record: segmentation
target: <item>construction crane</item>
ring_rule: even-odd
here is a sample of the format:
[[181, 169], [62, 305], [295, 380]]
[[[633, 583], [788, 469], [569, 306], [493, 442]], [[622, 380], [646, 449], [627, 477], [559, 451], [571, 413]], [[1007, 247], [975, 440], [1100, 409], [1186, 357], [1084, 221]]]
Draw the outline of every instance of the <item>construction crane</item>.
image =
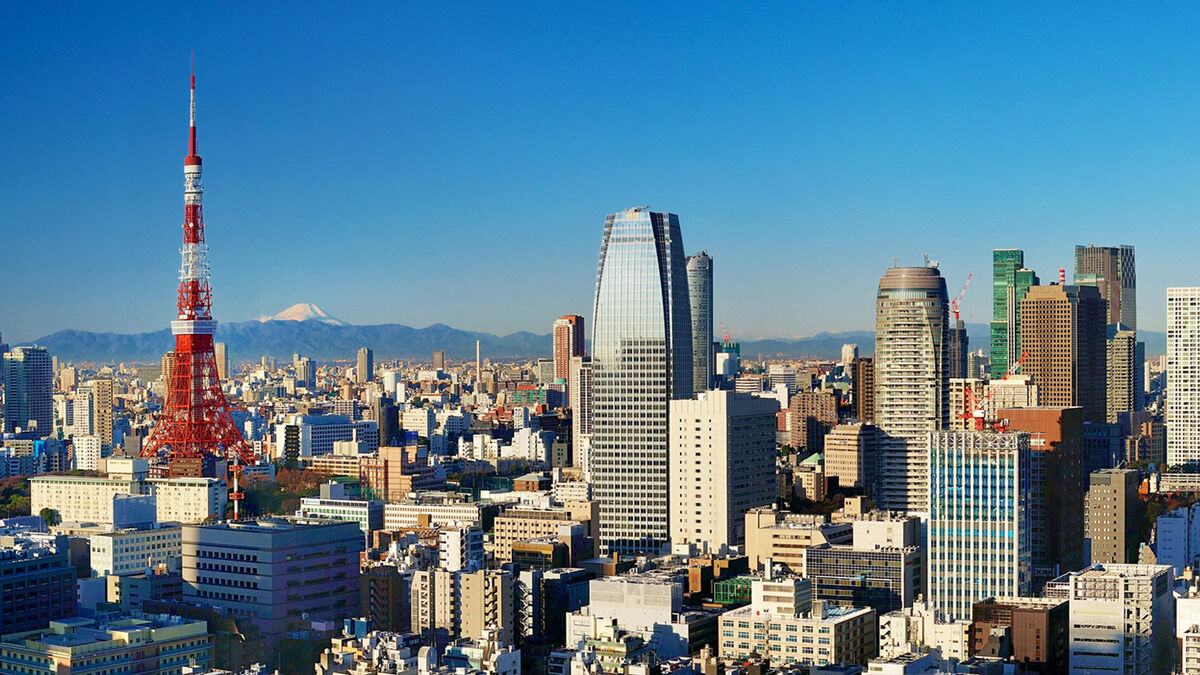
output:
[[723, 344], [727, 344], [731, 343], [731, 336], [727, 328], [725, 323], [722, 321], [720, 324], [723, 336]]
[[[963, 419], [974, 419], [976, 431], [986, 430], [989, 426], [997, 432], [1003, 433], [1007, 427], [1007, 420], [985, 420], [986, 415], [984, 407], [995, 393], [995, 387], [990, 388], [977, 402], [974, 391], [971, 387], [966, 387], [965, 394], [967, 410], [958, 416]], [[1003, 382], [1016, 373], [1030, 353], [1026, 351], [1022, 353], [1020, 357], [997, 382]]]
[[973, 274], [969, 274], [958, 296], [951, 301], [951, 306], [956, 326], [960, 316], [960, 304], [966, 292], [970, 282], [973, 277]]

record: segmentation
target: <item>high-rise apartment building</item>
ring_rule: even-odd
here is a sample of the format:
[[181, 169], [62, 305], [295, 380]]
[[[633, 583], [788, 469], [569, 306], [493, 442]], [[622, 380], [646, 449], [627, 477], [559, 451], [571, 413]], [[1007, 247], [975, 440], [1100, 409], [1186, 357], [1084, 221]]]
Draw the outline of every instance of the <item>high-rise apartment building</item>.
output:
[[226, 343], [214, 342], [214, 353], [218, 372], [218, 376], [221, 381], [225, 381], [229, 372], [229, 361]]
[[364, 346], [358, 350], [356, 366], [355, 370], [356, 382], [361, 383], [369, 382], [373, 379], [374, 367], [373, 350]]
[[514, 577], [508, 571], [480, 570], [473, 572], [453, 572], [441, 569], [432, 569], [414, 572], [411, 584], [411, 629], [427, 637], [434, 635], [453, 638], [480, 638], [486, 630], [496, 631], [508, 641], [512, 640], [517, 617], [514, 607]]
[[791, 398], [787, 412], [791, 434], [789, 444], [796, 449], [804, 449], [810, 452], [823, 452], [825, 435], [838, 423], [838, 398], [836, 393], [824, 391], [805, 391], [796, 392]]
[[828, 478], [837, 479], [839, 487], [863, 490], [867, 494], [873, 494], [877, 479], [879, 440], [878, 432], [874, 425], [867, 423], [838, 424], [824, 438], [824, 466], [825, 474]]
[[1173, 576], [1169, 565], [1132, 565], [1108, 564], [1095, 566], [1068, 575], [1070, 652], [1068, 672], [1072, 675], [1090, 675], [1096, 673], [1122, 673], [1130, 675], [1146, 675], [1173, 672], [1175, 600], [1171, 590]]
[[848, 365], [858, 358], [859, 354], [858, 345], [853, 343], [842, 344], [841, 351], [841, 358], [840, 363]]
[[1167, 430], [1167, 464], [1178, 465], [1200, 461], [1200, 287], [1173, 287], [1167, 289], [1167, 343], [1166, 366], [1168, 402], [1165, 419]]
[[1037, 385], [1039, 404], [1052, 407], [1083, 407], [1085, 423], [1104, 424], [1107, 414], [1106, 393], [1107, 379], [1104, 304], [1095, 287], [1051, 285], [1030, 287], [1020, 304], [1021, 326], [1021, 351], [1028, 354], [1021, 368], [1022, 373], [1031, 376], [1033, 384]]
[[592, 471], [595, 497], [601, 502], [600, 545], [603, 552], [660, 552], [667, 547], [670, 535], [668, 498], [669, 400], [691, 397], [693, 384], [690, 304], [687, 293], [686, 264], [678, 218], [675, 214], [651, 212], [640, 206], [607, 216], [599, 258], [594, 310], [592, 350]]
[[113, 445], [113, 424], [114, 384], [113, 380], [105, 378], [91, 379], [84, 385], [78, 388], [79, 394], [91, 398], [92, 422], [93, 434], [99, 438], [103, 447], [107, 449]]
[[591, 475], [590, 449], [593, 431], [592, 416], [592, 404], [593, 388], [591, 359], [587, 356], [571, 357], [569, 381], [575, 383], [569, 390], [569, 400], [572, 411], [572, 428], [573, 460], [575, 465], [583, 469], [586, 481]]
[[1121, 414], [1136, 410], [1138, 397], [1136, 391], [1140, 379], [1141, 365], [1138, 355], [1138, 344], [1135, 331], [1122, 329], [1115, 324], [1109, 324], [1107, 328], [1106, 355], [1107, 384], [1106, 391], [1106, 422], [1110, 424], [1118, 423]]
[[708, 390], [712, 385], [715, 354], [713, 336], [714, 331], [713, 316], [713, 260], [705, 250], [687, 257], [686, 266], [692, 327], [693, 381], [693, 392], [697, 393]]
[[574, 315], [567, 315], [555, 320], [552, 330], [553, 346], [553, 358], [554, 378], [563, 380], [568, 383], [568, 392], [572, 382], [570, 376], [571, 359], [585, 355], [584, 334], [584, 320], [582, 316]]
[[6, 432], [13, 433], [19, 430], [40, 437], [52, 434], [54, 429], [53, 406], [53, 373], [51, 359], [46, 349], [36, 346], [14, 347], [3, 355], [5, 394], [4, 422]]
[[161, 358], [161, 380], [165, 391], [169, 389], [171, 380], [175, 356], [175, 352], [173, 350], [165, 352]]
[[1090, 474], [1088, 490], [1085, 496], [1084, 526], [1085, 530], [1085, 547], [1089, 563], [1125, 563], [1136, 559], [1137, 542], [1127, 541], [1128, 526], [1136, 515], [1137, 493], [1140, 480], [1137, 469], [1101, 469]]
[[877, 500], [881, 507], [893, 510], [920, 511], [927, 507], [929, 478], [926, 452], [929, 432], [946, 428], [949, 422], [948, 371], [945, 340], [948, 327], [948, 303], [946, 285], [936, 266], [890, 268], [880, 280], [877, 294], [875, 342], [875, 423], [882, 433], [881, 470]]
[[1030, 513], [1032, 494], [1032, 472], [1029, 434], [1025, 432], [943, 431], [930, 434], [929, 463], [929, 525], [928, 533], [929, 573], [928, 578], [930, 604], [953, 620], [970, 620], [974, 603], [992, 596], [1024, 596], [1030, 593], [1032, 581], [1032, 548]]
[[851, 405], [853, 417], [861, 423], [873, 423], [875, 418], [875, 366], [873, 357], [854, 357], [851, 363], [852, 374], [851, 391]]
[[1021, 249], [995, 249], [993, 253], [993, 313], [990, 338], [990, 361], [991, 373], [994, 378], [1002, 376], [1020, 355], [1020, 303], [1028, 289], [1040, 283], [1035, 272], [1024, 268], [1024, 255]]
[[1106, 304], [1106, 324], [1118, 324], [1127, 329], [1136, 331], [1136, 280], [1134, 247], [1127, 245], [1117, 247], [1087, 246], [1077, 245], [1075, 249], [1074, 280], [1077, 285], [1087, 285], [1097, 287]]
[[725, 390], [701, 392], [695, 400], [675, 400], [670, 403], [670, 529], [672, 544], [690, 543], [714, 553], [745, 544], [745, 514], [749, 509], [774, 503], [776, 488], [775, 461], [775, 418], [777, 406], [775, 401]]
[[1084, 502], [1088, 479], [1083, 469], [1083, 417], [1081, 408], [1022, 407], [998, 410], [995, 418], [1008, 420], [1008, 430], [1029, 432], [1031, 438], [1032, 496], [1030, 507], [1031, 539], [1035, 592], [1039, 590], [1040, 584], [1066, 571], [1079, 568], [1087, 563], [1084, 548]]

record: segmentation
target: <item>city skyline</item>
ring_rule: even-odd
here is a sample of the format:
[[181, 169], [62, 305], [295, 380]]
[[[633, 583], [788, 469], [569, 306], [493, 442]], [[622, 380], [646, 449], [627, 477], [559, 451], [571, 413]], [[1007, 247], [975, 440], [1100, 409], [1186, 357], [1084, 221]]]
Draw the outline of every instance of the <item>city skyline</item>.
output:
[[[718, 263], [714, 317], [745, 337], [791, 337], [869, 328], [874, 280], [895, 256], [910, 266], [928, 251], [954, 289], [971, 273], [986, 277], [992, 248], [1021, 248], [1044, 280], [1071, 264], [1075, 244], [1135, 245], [1142, 262], [1139, 325], [1153, 331], [1165, 327], [1165, 288], [1195, 283], [1185, 261], [1169, 253], [1200, 242], [1188, 216], [1195, 192], [1185, 149], [1200, 141], [1183, 116], [1200, 96], [1200, 86], [1178, 77], [1197, 49], [1174, 35], [1180, 22], [1148, 12], [1121, 24], [1099, 17], [1077, 26], [1068, 13], [1040, 9], [995, 16], [978, 8], [936, 13], [787, 8], [770, 17], [723, 12], [707, 21], [654, 9], [521, 12], [499, 17], [483, 11], [385, 8], [333, 22], [335, 35], [361, 43], [363, 54], [329, 57], [338, 48], [314, 9], [254, 41], [272, 19], [270, 9], [217, 7], [202, 17], [176, 17], [164, 8], [107, 12], [85, 7], [60, 18], [12, 5], [3, 10], [7, 23], [29, 27], [0, 48], [24, 105], [0, 113], [12, 139], [0, 153], [0, 179], [10, 186], [0, 207], [17, 250], [43, 250], [42, 233], [55, 230], [58, 259], [98, 266], [103, 283], [81, 286], [72, 275], [43, 275], [45, 255], [14, 257], [4, 269], [3, 333], [15, 344], [67, 329], [136, 333], [168, 326], [174, 268], [158, 253], [176, 240], [179, 91], [191, 46], [208, 96], [201, 117], [214, 158], [207, 180], [219, 191], [209, 209], [213, 271], [228, 280], [215, 298], [222, 323], [252, 319], [309, 301], [354, 324], [450, 325], [469, 330], [547, 332], [553, 318], [591, 305], [595, 221], [604, 214], [642, 202], [686, 219], [694, 252], [706, 248]], [[460, 258], [528, 259], [534, 242], [557, 253], [535, 259], [553, 283], [534, 304], [478, 292], [484, 273], [440, 275], [438, 269]], [[628, 81], [632, 57], [601, 50], [595, 39], [633, 20], [651, 27], [672, 25], [697, 61], [650, 51], [641, 74]], [[662, 88], [687, 103], [667, 114], [623, 112], [611, 93]], [[734, 64], [711, 55], [726, 22], [757, 38]], [[380, 290], [394, 300], [381, 304], [365, 291], [361, 268], [400, 269]], [[635, 150], [666, 158], [663, 167], [612, 172], [618, 156]], [[964, 299], [963, 320], [981, 324], [989, 319], [987, 291], [977, 286]], [[169, 27], [135, 50], [105, 50], [142, 24]], [[520, 39], [521, 30], [558, 23], [567, 29], [536, 50]], [[963, 63], [952, 63], [961, 24], [984, 46]], [[449, 25], [460, 31], [463, 54], [449, 53], [429, 28]], [[48, 33], [68, 37], [54, 54], [29, 58]], [[1131, 46], [1118, 67], [1102, 46], [1113, 42]], [[358, 60], [398, 64], [380, 73], [362, 71]], [[1070, 43], [1045, 62], [1036, 55], [1064, 38]], [[812, 271], [823, 260], [840, 267], [836, 275]], [[413, 33], [398, 41], [375, 23]], [[845, 233], [861, 234], [848, 256]], [[1172, 244], [1146, 231], [1172, 231]], [[355, 248], [357, 239], [383, 243]]]

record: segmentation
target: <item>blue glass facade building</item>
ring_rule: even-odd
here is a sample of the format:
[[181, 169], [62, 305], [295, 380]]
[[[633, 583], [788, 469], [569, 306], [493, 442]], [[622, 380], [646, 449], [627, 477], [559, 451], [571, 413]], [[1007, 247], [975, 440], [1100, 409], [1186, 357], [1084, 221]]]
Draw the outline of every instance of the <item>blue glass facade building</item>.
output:
[[929, 433], [929, 467], [930, 485], [928, 539], [930, 605], [953, 620], [971, 620], [973, 603], [992, 596], [1028, 596], [1032, 583], [1032, 539], [1031, 516], [1032, 464], [1029, 433], [984, 431], [942, 431]]
[[591, 460], [594, 494], [600, 502], [599, 539], [604, 553], [661, 553], [669, 548], [668, 499], [669, 401], [674, 398], [691, 398], [693, 385], [692, 330], [686, 267], [678, 218], [675, 214], [650, 212], [641, 206], [607, 216], [598, 263], [592, 338], [592, 412], [593, 430]]

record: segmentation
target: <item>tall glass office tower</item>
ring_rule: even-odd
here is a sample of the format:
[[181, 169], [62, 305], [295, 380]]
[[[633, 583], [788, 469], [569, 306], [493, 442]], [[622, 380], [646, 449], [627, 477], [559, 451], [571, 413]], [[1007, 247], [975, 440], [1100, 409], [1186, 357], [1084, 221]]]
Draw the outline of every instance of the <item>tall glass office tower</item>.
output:
[[711, 386], [714, 367], [713, 328], [713, 260], [705, 251], [688, 256], [686, 263], [692, 327], [693, 377], [693, 391], [697, 393], [707, 391]]
[[1076, 245], [1075, 250], [1075, 262], [1074, 275], [1076, 285], [1097, 285], [1106, 303], [1108, 314], [1106, 320], [1108, 324], [1119, 324], [1130, 330], [1136, 330], [1136, 286], [1135, 251], [1133, 246], [1123, 245], [1116, 247], [1086, 246]]
[[678, 217], [674, 214], [650, 212], [643, 206], [608, 215], [606, 220], [598, 264], [592, 339], [592, 437], [591, 464], [595, 496], [600, 502], [599, 542], [604, 553], [658, 553], [669, 548], [668, 497], [669, 399], [692, 397], [692, 328], [686, 268]]
[[1019, 249], [994, 249], [993, 254], [993, 317], [990, 327], [990, 353], [991, 373], [993, 377], [1002, 377], [1020, 356], [1020, 317], [1019, 306], [1030, 286], [1038, 286], [1039, 280], [1034, 271], [1024, 268], [1024, 252]]

